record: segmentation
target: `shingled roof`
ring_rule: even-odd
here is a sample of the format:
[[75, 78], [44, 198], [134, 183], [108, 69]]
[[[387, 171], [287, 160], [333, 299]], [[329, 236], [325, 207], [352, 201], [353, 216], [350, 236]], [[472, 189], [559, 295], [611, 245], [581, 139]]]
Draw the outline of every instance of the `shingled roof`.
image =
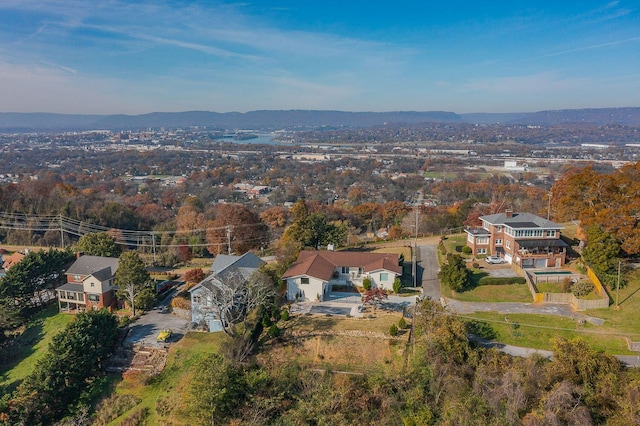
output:
[[397, 254], [381, 253], [373, 253], [346, 251], [314, 251], [306, 250], [300, 252], [298, 260], [292, 264], [284, 274], [283, 278], [288, 278], [297, 276], [306, 275], [327, 281], [330, 280], [336, 267], [360, 267], [366, 273], [378, 270], [387, 270], [398, 274], [402, 274], [402, 269], [399, 265], [399, 259]]
[[88, 276], [97, 273], [102, 277], [109, 275], [107, 278], [114, 276], [118, 268], [118, 258], [98, 256], [83, 255], [74, 262], [65, 274], [72, 275]]
[[536, 229], [534, 228], [555, 229], [563, 229], [563, 226], [541, 217], [531, 213], [523, 212], [514, 212], [509, 214], [503, 213], [482, 216], [479, 218], [493, 225], [504, 225], [514, 229], [523, 228]]

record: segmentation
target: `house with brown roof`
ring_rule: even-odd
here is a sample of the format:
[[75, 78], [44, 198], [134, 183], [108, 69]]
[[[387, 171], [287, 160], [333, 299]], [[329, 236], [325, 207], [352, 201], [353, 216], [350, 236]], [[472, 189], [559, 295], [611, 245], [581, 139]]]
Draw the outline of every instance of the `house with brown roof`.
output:
[[60, 311], [82, 311], [90, 309], [99, 309], [105, 307], [115, 307], [117, 302], [115, 292], [114, 279], [119, 263], [118, 258], [85, 255], [79, 257], [66, 272], [67, 282], [56, 289]]
[[360, 286], [365, 277], [369, 278], [373, 287], [392, 290], [394, 280], [402, 274], [402, 268], [399, 264], [399, 258], [398, 254], [357, 252], [349, 251], [317, 251], [305, 250], [300, 252], [297, 261], [292, 264], [283, 275], [283, 279], [287, 281], [287, 300], [324, 300], [327, 293], [331, 292], [334, 285], [347, 285]]
[[25, 254], [18, 252], [16, 252], [8, 256], [3, 259], [2, 268], [6, 271], [22, 260], [25, 256]]

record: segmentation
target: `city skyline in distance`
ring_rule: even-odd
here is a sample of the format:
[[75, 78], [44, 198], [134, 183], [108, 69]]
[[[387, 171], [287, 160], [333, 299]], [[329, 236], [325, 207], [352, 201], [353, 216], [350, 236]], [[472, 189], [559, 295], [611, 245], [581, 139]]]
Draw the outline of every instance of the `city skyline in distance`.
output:
[[158, 111], [238, 111], [303, 109], [354, 111], [378, 111], [529, 112], [547, 110], [636, 106], [640, 97], [640, 28], [637, 4], [627, 1], [573, 3], [512, 1], [505, 4], [461, 1], [421, 4], [411, 2], [261, 1], [246, 3], [216, 2], [162, 2], [15, 0], [0, 3], [0, 91], [0, 112], [42, 112], [82, 114], [142, 114]]

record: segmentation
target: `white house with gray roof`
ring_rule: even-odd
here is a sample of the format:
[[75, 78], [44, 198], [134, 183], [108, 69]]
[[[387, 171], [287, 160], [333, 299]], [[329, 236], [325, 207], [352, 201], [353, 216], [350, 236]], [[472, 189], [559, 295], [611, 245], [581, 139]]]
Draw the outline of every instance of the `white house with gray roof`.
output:
[[502, 257], [509, 263], [514, 263], [524, 268], [536, 268], [559, 267], [565, 265], [567, 244], [561, 238], [561, 230], [565, 227], [531, 213], [507, 211], [503, 213], [494, 214], [480, 217], [481, 226], [466, 229], [467, 237], [467, 244], [471, 249], [474, 256], [490, 255]]

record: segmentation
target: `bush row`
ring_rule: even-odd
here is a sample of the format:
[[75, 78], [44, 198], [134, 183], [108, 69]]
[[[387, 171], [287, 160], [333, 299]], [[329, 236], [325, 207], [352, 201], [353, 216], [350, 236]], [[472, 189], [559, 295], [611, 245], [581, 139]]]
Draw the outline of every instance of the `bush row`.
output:
[[478, 285], [496, 285], [517, 284], [525, 284], [526, 280], [522, 277], [494, 277], [486, 276], [478, 279]]

